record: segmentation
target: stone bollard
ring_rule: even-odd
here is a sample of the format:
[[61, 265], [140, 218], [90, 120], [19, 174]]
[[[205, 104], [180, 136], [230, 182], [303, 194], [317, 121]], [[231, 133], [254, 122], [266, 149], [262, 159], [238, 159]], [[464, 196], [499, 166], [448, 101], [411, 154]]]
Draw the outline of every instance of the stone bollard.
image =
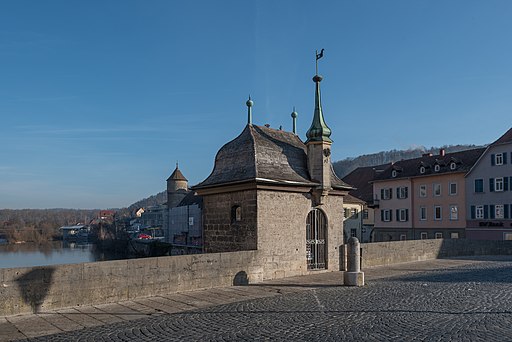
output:
[[353, 286], [364, 286], [364, 272], [361, 272], [360, 265], [360, 243], [356, 237], [351, 237], [348, 241], [347, 245], [348, 249], [347, 254], [347, 270], [344, 274], [344, 285]]

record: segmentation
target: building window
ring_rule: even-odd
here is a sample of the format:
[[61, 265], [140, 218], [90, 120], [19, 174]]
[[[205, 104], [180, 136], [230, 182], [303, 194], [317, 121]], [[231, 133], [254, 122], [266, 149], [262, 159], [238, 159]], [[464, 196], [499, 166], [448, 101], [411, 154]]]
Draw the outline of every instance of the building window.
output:
[[501, 153], [499, 153], [495, 155], [495, 165], [503, 165], [503, 154]]
[[231, 208], [231, 219], [232, 223], [241, 221], [241, 207], [238, 205], [236, 205]]
[[344, 215], [345, 219], [351, 218], [350, 217], [350, 208], [344, 208]]
[[450, 208], [450, 220], [455, 221], [453, 220], [458, 220], [458, 206], [456, 205], [451, 205]]
[[398, 187], [397, 190], [397, 198], [402, 199], [404, 199], [408, 197], [408, 187]]
[[420, 208], [420, 220], [423, 221], [427, 220], [427, 208], [423, 206], [421, 207]]
[[441, 184], [437, 183], [435, 184], [433, 184], [433, 190], [434, 196], [441, 196]]
[[482, 193], [484, 191], [483, 187], [484, 181], [483, 183], [483, 179], [475, 179], [474, 182], [474, 192], [477, 193]]
[[428, 237], [428, 236], [427, 232], [421, 232], [420, 237], [421, 240], [427, 239]]
[[476, 210], [475, 215], [476, 219], [483, 219], [484, 217], [484, 209], [483, 205], [478, 205], [477, 207], [476, 205]]
[[406, 234], [401, 234], [400, 237], [400, 241], [405, 241], [406, 239]]
[[350, 232], [351, 237], [357, 237], [357, 229], [351, 229], [351, 234]]
[[499, 192], [503, 191], [504, 187], [503, 186], [503, 177], [498, 177], [500, 178], [495, 178], [495, 183], [494, 190], [498, 192]]
[[427, 197], [427, 186], [425, 185], [420, 185], [419, 196], [423, 198]]
[[396, 178], [397, 174], [397, 172], [398, 171], [394, 170], [392, 172], [392, 177], [395, 178]]
[[441, 206], [434, 206], [434, 220], [442, 220], [442, 210]]
[[453, 170], [457, 169], [455, 168], [457, 167], [455, 162], [452, 162], [450, 165], [450, 169]]
[[387, 209], [383, 209], [381, 212], [381, 220], [384, 222], [390, 222], [392, 219], [392, 214], [391, 210]]
[[386, 200], [391, 199], [392, 197], [392, 189], [390, 188], [384, 188], [386, 189], [381, 189], [381, 199]]
[[420, 169], [420, 173], [423, 174], [424, 174], [426, 170], [424, 166], [421, 166]]
[[498, 205], [495, 205], [495, 218], [498, 219], [503, 219], [504, 217], [504, 205], [500, 204], [496, 204]]
[[512, 240], [512, 233], [503, 233], [503, 240]]
[[457, 232], [453, 232], [450, 234], [450, 238], [453, 239], [458, 239], [459, 237], [459, 233]]
[[351, 211], [351, 218], [357, 219], [358, 217], [358, 212], [357, 208], [352, 208]]
[[440, 165], [438, 164], [436, 164], [434, 168], [435, 173], [436, 172], [439, 172], [440, 170]]
[[368, 217], [369, 214], [368, 209], [364, 209], [363, 212], [363, 219], [368, 219], [369, 215]]
[[449, 194], [452, 195], [456, 195], [457, 193], [457, 183], [450, 183], [449, 186]]
[[443, 233], [441, 232], [436, 232], [435, 235], [435, 239], [442, 239], [443, 237]]
[[408, 209], [397, 209], [397, 221], [404, 222], [408, 221]]

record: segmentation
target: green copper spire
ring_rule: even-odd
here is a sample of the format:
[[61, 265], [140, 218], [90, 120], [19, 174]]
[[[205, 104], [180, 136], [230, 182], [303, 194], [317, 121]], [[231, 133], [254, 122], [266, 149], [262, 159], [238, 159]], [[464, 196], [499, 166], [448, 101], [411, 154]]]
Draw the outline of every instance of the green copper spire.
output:
[[[327, 125], [324, 120], [321, 103], [320, 82], [322, 81], [322, 77], [318, 73], [312, 78], [316, 85], [315, 102], [315, 107], [313, 120], [311, 125], [309, 129], [306, 134], [307, 138], [306, 143], [311, 142], [320, 142], [318, 141], [333, 142], [330, 138], [331, 133], [331, 129]], [[323, 48], [320, 54], [316, 53], [317, 65], [317, 71], [318, 69], [318, 59], [323, 58]]]

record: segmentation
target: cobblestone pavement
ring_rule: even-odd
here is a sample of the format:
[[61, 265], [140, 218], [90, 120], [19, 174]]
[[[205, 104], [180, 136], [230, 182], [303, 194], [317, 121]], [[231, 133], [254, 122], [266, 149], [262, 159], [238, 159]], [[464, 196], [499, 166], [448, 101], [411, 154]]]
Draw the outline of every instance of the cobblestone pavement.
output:
[[29, 341], [241, 341], [245, 340], [328, 341], [353, 340], [378, 341], [392, 340], [405, 341], [512, 341], [512, 259], [493, 260], [418, 273], [375, 279], [360, 288], [329, 285], [319, 286], [308, 291], [290, 292], [276, 296], [249, 300], [178, 313], [171, 313], [116, 323], [31, 339]]

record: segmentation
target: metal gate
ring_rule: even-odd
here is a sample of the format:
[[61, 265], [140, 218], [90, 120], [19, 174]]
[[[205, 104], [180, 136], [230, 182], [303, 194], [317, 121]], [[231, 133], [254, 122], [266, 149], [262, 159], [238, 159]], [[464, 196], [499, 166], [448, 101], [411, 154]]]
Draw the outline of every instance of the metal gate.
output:
[[308, 214], [306, 222], [306, 252], [307, 266], [308, 270], [317, 270], [326, 268], [326, 218], [324, 213], [318, 209], [313, 209]]

